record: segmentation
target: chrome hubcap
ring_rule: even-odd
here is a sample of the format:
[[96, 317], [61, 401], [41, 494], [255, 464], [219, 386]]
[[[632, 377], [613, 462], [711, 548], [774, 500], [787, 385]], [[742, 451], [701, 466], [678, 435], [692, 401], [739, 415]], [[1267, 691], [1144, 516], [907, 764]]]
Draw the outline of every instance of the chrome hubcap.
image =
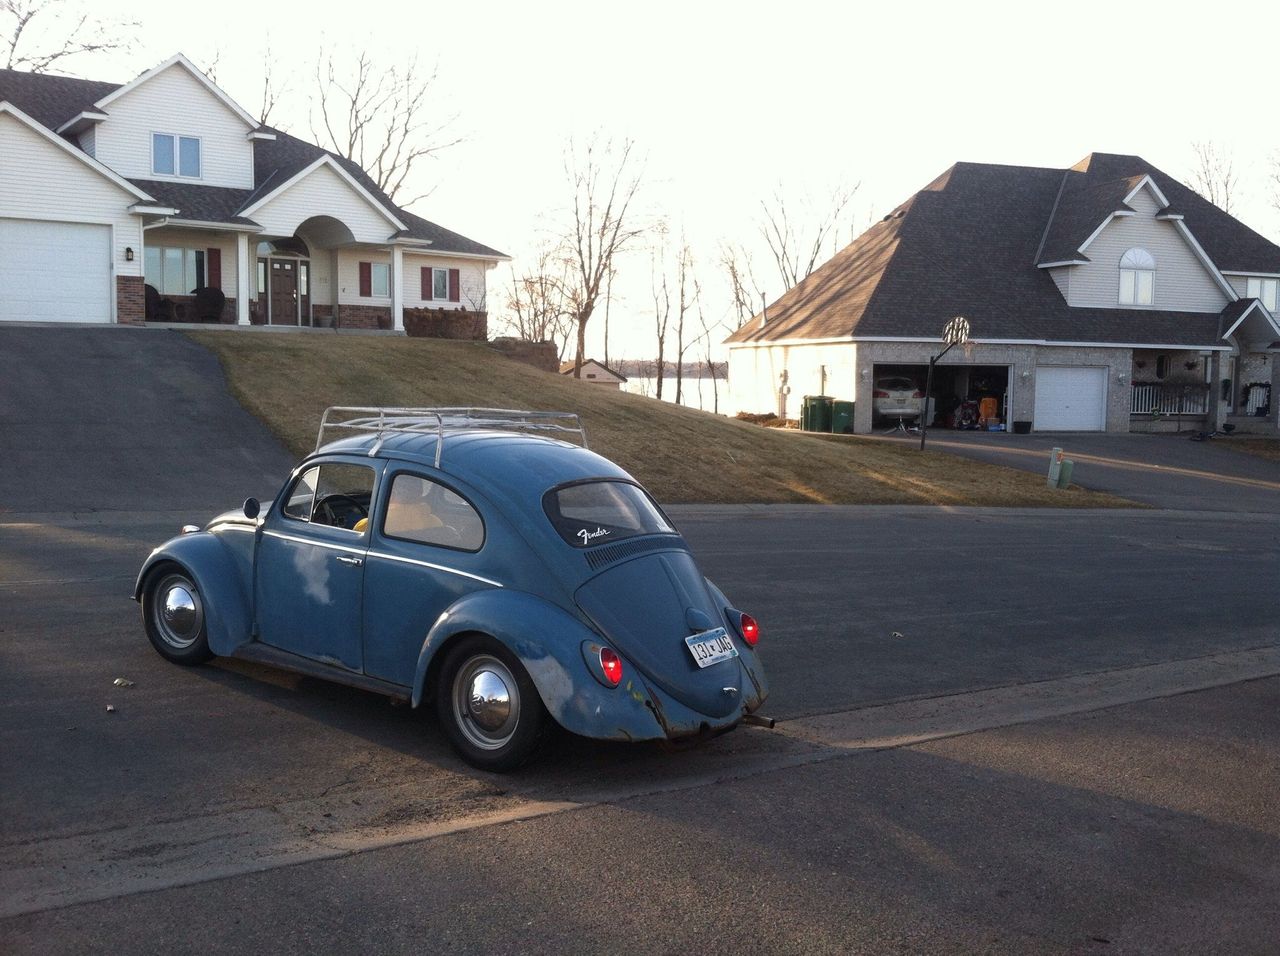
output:
[[455, 675], [452, 691], [452, 705], [457, 724], [469, 741], [482, 749], [497, 750], [509, 742], [519, 721], [520, 701], [518, 686], [513, 675], [506, 665], [491, 655], [478, 655], [467, 660]]
[[194, 586], [184, 577], [173, 575], [163, 580], [156, 590], [155, 624], [160, 635], [165, 642], [176, 649], [184, 649], [191, 646], [199, 636], [203, 625], [202, 607]]

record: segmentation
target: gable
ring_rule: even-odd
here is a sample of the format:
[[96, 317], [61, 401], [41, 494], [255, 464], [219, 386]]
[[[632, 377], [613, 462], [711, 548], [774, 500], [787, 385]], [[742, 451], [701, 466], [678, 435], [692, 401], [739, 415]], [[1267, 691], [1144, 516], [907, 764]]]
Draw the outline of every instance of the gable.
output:
[[1071, 267], [1066, 296], [1069, 305], [1076, 307], [1119, 308], [1119, 264], [1122, 256], [1132, 248], [1145, 249], [1156, 261], [1155, 296], [1154, 308], [1198, 313], [1218, 313], [1230, 300], [1174, 221], [1156, 219], [1163, 207], [1150, 189], [1143, 187], [1132, 193], [1127, 204], [1134, 214], [1109, 219], [1084, 250], [1089, 262]]
[[121, 88], [104, 108], [108, 116], [94, 131], [94, 156], [127, 178], [153, 179], [150, 134], [155, 133], [194, 136], [201, 140], [201, 185], [253, 189], [253, 144], [245, 138], [249, 128], [241, 116], [180, 64], [175, 63], [133, 86]]
[[356, 242], [385, 243], [399, 227], [389, 219], [389, 213], [381, 209], [327, 163], [322, 163], [260, 205], [255, 204], [242, 211], [262, 226], [264, 233], [271, 235], [293, 235], [301, 223], [316, 216], [330, 217], [344, 224]]

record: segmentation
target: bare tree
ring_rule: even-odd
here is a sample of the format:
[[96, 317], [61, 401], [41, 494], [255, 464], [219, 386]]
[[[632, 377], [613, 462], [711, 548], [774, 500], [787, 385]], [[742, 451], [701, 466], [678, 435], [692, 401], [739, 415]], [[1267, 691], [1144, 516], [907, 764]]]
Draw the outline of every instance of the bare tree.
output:
[[458, 115], [434, 112], [431, 91], [437, 79], [437, 69], [424, 70], [413, 57], [403, 66], [379, 67], [382, 58], [361, 50], [353, 63], [336, 57], [333, 51], [320, 51], [315, 70], [317, 88], [311, 114], [311, 126], [314, 139], [366, 170], [380, 189], [404, 207], [427, 196], [431, 190], [406, 198], [403, 191], [416, 165], [461, 142], [461, 138], [450, 131]]
[[756, 279], [751, 255], [742, 244], [721, 243], [719, 264], [724, 270], [730, 285], [733, 313], [736, 319], [736, 327], [740, 327], [756, 313], [756, 303], [760, 301], [763, 295], [763, 291]]
[[683, 397], [684, 360], [687, 347], [691, 344], [685, 342], [686, 317], [698, 300], [700, 291], [694, 272], [694, 259], [690, 248], [682, 233], [682, 243], [677, 265], [678, 300], [675, 329], [676, 337], [676, 404], [683, 404]]
[[508, 292], [509, 324], [520, 338], [530, 341], [551, 341], [556, 343], [558, 355], [562, 358], [572, 333], [572, 315], [564, 291], [567, 284], [568, 262], [551, 247], [545, 244], [537, 248], [535, 268], [519, 276], [512, 268], [510, 288]]
[[[718, 414], [718, 395], [717, 366], [713, 358], [713, 341], [718, 323], [709, 323], [704, 312], [700, 288], [695, 280], [695, 290], [697, 301], [697, 312], [700, 326], [702, 330], [700, 337], [704, 344], [703, 367], [711, 382], [713, 402], [713, 412]], [[699, 405], [702, 406], [701, 397], [702, 377], [699, 377]]]
[[1196, 160], [1189, 177], [1190, 184], [1197, 193], [1226, 212], [1231, 214], [1238, 182], [1231, 155], [1212, 141], [1197, 141], [1193, 144]]
[[656, 397], [661, 401], [665, 374], [665, 351], [671, 312], [671, 299], [665, 260], [667, 252], [667, 228], [664, 222], [658, 226], [657, 231], [660, 237], [660, 245], [651, 255], [651, 281], [657, 349], [656, 356]]
[[817, 265], [828, 237], [835, 235], [845, 211], [859, 187], [857, 183], [851, 187], [841, 186], [832, 190], [830, 197], [819, 204], [817, 209], [811, 209], [808, 201], [802, 202], [796, 210], [783, 194], [781, 187], [775, 190], [772, 200], [761, 200], [762, 217], [757, 224], [777, 269], [784, 291], [788, 291], [810, 274]]
[[[258, 122], [262, 125], [270, 125], [271, 118], [284, 96], [291, 91], [287, 80], [282, 84], [278, 84], [275, 75], [276, 64], [268, 37], [267, 44], [263, 52], [262, 83], [257, 114]], [[211, 82], [218, 84], [223, 48], [220, 46], [215, 49], [213, 56], [202, 65], [202, 71]]]
[[7, 69], [44, 73], [55, 67], [65, 71], [66, 61], [82, 55], [117, 51], [129, 47], [140, 24], [135, 20], [105, 19], [90, 15], [82, 4], [68, 0], [0, 0], [0, 51]]
[[616, 258], [644, 230], [633, 223], [631, 206], [640, 188], [642, 176], [633, 155], [634, 144], [629, 139], [616, 143], [597, 134], [580, 150], [571, 140], [565, 156], [565, 174], [572, 193], [571, 222], [565, 241], [571, 266], [565, 291], [576, 327], [575, 377], [579, 377], [584, 359], [586, 329], [602, 293], [602, 287], [613, 270]]
[[1280, 151], [1272, 153], [1269, 162], [1269, 168], [1267, 176], [1269, 202], [1275, 212], [1280, 213]]

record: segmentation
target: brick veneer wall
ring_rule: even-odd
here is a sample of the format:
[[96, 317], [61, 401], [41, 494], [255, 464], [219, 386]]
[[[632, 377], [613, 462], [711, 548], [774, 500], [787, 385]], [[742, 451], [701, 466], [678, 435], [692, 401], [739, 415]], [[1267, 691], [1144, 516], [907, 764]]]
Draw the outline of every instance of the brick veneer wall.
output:
[[[168, 295], [161, 297], [175, 303], [175, 313], [171, 321], [181, 323], [197, 323], [201, 321], [197, 316], [196, 297], [188, 295]], [[236, 311], [236, 299], [227, 297], [218, 320], [219, 324], [235, 324], [237, 320]]]
[[389, 307], [380, 307], [342, 304], [339, 309], [337, 327], [342, 328], [381, 329], [388, 330], [392, 328], [391, 311]]
[[460, 340], [487, 341], [487, 313], [458, 309], [440, 309], [413, 308], [403, 310], [405, 333], [410, 336]]
[[116, 276], [116, 315], [118, 324], [141, 325], [145, 323], [145, 308], [144, 279], [140, 276]]
[[557, 373], [559, 369], [559, 358], [556, 346], [551, 342], [534, 342], [508, 337], [501, 337], [491, 342], [491, 347], [511, 359], [547, 372]]
[[316, 327], [328, 328], [333, 326], [333, 309], [332, 305], [324, 304], [312, 304], [312, 324]]

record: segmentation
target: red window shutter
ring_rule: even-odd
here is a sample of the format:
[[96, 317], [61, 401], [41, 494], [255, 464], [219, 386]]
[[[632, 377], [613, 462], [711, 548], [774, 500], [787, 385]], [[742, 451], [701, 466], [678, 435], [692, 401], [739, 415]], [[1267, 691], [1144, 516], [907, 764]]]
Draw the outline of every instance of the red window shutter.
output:
[[372, 296], [371, 262], [359, 262], [359, 296], [367, 298]]
[[422, 267], [420, 271], [420, 296], [423, 301], [431, 301], [433, 292], [432, 285], [432, 269], [429, 267]]
[[460, 270], [451, 268], [448, 272], [448, 298], [450, 302], [460, 302]]
[[217, 248], [207, 248], [206, 253], [206, 286], [217, 289], [222, 289], [221, 266], [221, 250]]

